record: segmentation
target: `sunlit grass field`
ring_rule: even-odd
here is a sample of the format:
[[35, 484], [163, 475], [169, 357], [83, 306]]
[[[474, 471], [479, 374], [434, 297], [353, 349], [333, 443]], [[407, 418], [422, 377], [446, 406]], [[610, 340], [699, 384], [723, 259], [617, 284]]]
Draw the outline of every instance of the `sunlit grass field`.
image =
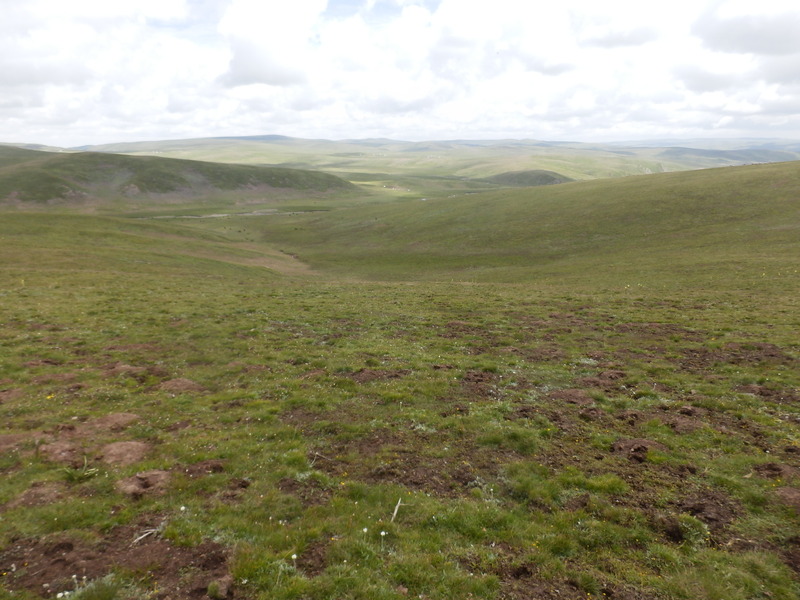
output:
[[793, 599], [800, 595], [800, 506], [800, 294], [800, 168], [788, 163], [427, 199], [313, 200], [317, 211], [195, 219], [162, 207], [119, 207], [115, 217], [14, 209], [0, 215], [0, 598], [124, 598], [361, 599], [444, 598]]

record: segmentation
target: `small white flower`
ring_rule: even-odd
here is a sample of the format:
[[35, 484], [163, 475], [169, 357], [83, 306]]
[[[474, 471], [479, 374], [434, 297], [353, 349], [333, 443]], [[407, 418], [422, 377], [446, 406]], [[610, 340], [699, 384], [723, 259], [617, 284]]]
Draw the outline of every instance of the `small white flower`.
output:
[[297, 559], [297, 555], [293, 553], [291, 557], [293, 561]]
[[383, 538], [386, 534], [387, 536], [387, 532], [383, 531], [381, 531], [380, 534]]
[[368, 528], [364, 527], [362, 531], [364, 532], [362, 533], [366, 533], [368, 532]]
[[182, 505], [180, 508], [180, 509], [182, 512], [186, 510], [186, 507]]

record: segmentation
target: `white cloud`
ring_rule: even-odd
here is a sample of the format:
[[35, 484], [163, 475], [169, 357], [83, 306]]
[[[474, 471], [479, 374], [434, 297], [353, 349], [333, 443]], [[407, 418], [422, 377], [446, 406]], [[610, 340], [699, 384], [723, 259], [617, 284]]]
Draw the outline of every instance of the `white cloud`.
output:
[[454, 137], [527, 137], [557, 139], [610, 139], [710, 134], [800, 136], [800, 87], [800, 14], [793, 0], [678, 0], [662, 5], [632, 0], [566, 0], [561, 3], [538, 3], [515, 0], [134, 0], [28, 0], [21, 2], [0, 1], [0, 139], [68, 145], [134, 139], [277, 133], [307, 137], [395, 137], [411, 139]]

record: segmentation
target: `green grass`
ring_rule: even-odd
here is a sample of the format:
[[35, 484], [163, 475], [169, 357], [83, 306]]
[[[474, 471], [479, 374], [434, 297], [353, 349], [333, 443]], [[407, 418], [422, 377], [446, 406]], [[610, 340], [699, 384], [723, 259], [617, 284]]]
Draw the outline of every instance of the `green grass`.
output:
[[225, 224], [249, 229], [261, 241], [278, 244], [319, 268], [376, 279], [500, 281], [504, 282], [537, 281], [587, 289], [607, 288], [626, 289], [634, 293], [644, 287], [671, 289], [676, 286], [744, 289], [796, 289], [799, 265], [797, 196], [800, 191], [800, 170], [795, 162], [548, 186], [443, 199], [360, 206], [323, 215], [308, 214], [235, 220]]
[[[671, 599], [796, 599], [800, 583], [786, 561], [800, 516], [778, 501], [777, 488], [800, 486], [800, 479], [765, 476], [764, 463], [797, 465], [800, 371], [796, 165], [786, 164], [575, 184], [441, 199], [331, 198], [324, 212], [204, 219], [143, 219], [121, 198], [107, 216], [9, 210], [0, 217], [0, 436], [19, 436], [0, 457], [0, 598], [41, 598], [42, 586], [30, 571], [52, 567], [50, 594], [75, 590], [75, 600], [154, 597], [190, 585], [219, 596], [229, 572], [238, 597], [250, 599], [499, 598], [618, 596]], [[217, 544], [230, 555], [221, 572], [211, 573], [200, 559], [175, 565], [173, 580], [125, 565], [137, 535], [145, 548], [167, 547], [173, 557]], [[46, 551], [66, 541], [87, 552], [120, 551], [116, 565], [78, 585], [70, 577], [79, 557], [69, 555], [60, 573]], [[163, 490], [133, 498], [119, 491], [117, 482], [155, 468], [172, 475]], [[146, 442], [147, 455], [130, 466], [102, 462], [104, 445], [118, 441]], [[74, 466], [50, 460], [46, 444], [56, 439], [77, 444]], [[96, 419], [115, 413], [135, 413], [140, 420], [121, 430], [91, 428]], [[657, 444], [641, 455], [611, 450], [617, 442], [634, 438]], [[180, 378], [197, 384], [182, 391], [164, 384]], [[315, 199], [294, 198], [294, 205], [315, 208]], [[24, 565], [19, 548], [39, 550]], [[219, 468], [192, 471], [203, 460]]]

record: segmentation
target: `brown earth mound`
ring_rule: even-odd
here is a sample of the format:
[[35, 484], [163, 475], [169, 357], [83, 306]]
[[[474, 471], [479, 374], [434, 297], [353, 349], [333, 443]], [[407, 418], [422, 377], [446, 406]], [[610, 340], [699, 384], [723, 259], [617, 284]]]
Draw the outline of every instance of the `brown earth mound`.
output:
[[639, 438], [633, 439], [625, 439], [619, 440], [612, 445], [611, 451], [625, 455], [631, 460], [637, 462], [644, 462], [650, 450], [655, 450], [664, 452], [668, 450], [663, 444], [650, 440]]
[[5, 389], [0, 391], [0, 404], [6, 401], [14, 400], [22, 396], [22, 391], [17, 389]]
[[56, 482], [43, 482], [39, 481], [32, 484], [30, 488], [25, 491], [2, 507], [0, 510], [11, 510], [16, 508], [42, 506], [56, 502], [65, 497], [65, 489], [63, 485]]
[[58, 441], [39, 446], [39, 453], [46, 459], [55, 462], [66, 464], [77, 464], [81, 453], [76, 445], [70, 442], [62, 441]]
[[778, 502], [795, 510], [800, 515], [800, 488], [792, 487], [783, 487], [775, 490], [775, 497], [777, 498]]
[[132, 477], [120, 480], [115, 485], [116, 489], [121, 493], [129, 496], [134, 499], [138, 499], [147, 494], [156, 495], [162, 493], [169, 482], [170, 475], [167, 471], [159, 470], [152, 470], [139, 473]]
[[131, 465], [142, 460], [150, 449], [150, 445], [144, 442], [134, 441], [123, 441], [107, 444], [101, 450], [101, 460], [107, 464], [119, 466], [126, 466]]
[[580, 406], [586, 406], [594, 404], [594, 400], [585, 389], [563, 389], [551, 392], [546, 396], [550, 399]]

